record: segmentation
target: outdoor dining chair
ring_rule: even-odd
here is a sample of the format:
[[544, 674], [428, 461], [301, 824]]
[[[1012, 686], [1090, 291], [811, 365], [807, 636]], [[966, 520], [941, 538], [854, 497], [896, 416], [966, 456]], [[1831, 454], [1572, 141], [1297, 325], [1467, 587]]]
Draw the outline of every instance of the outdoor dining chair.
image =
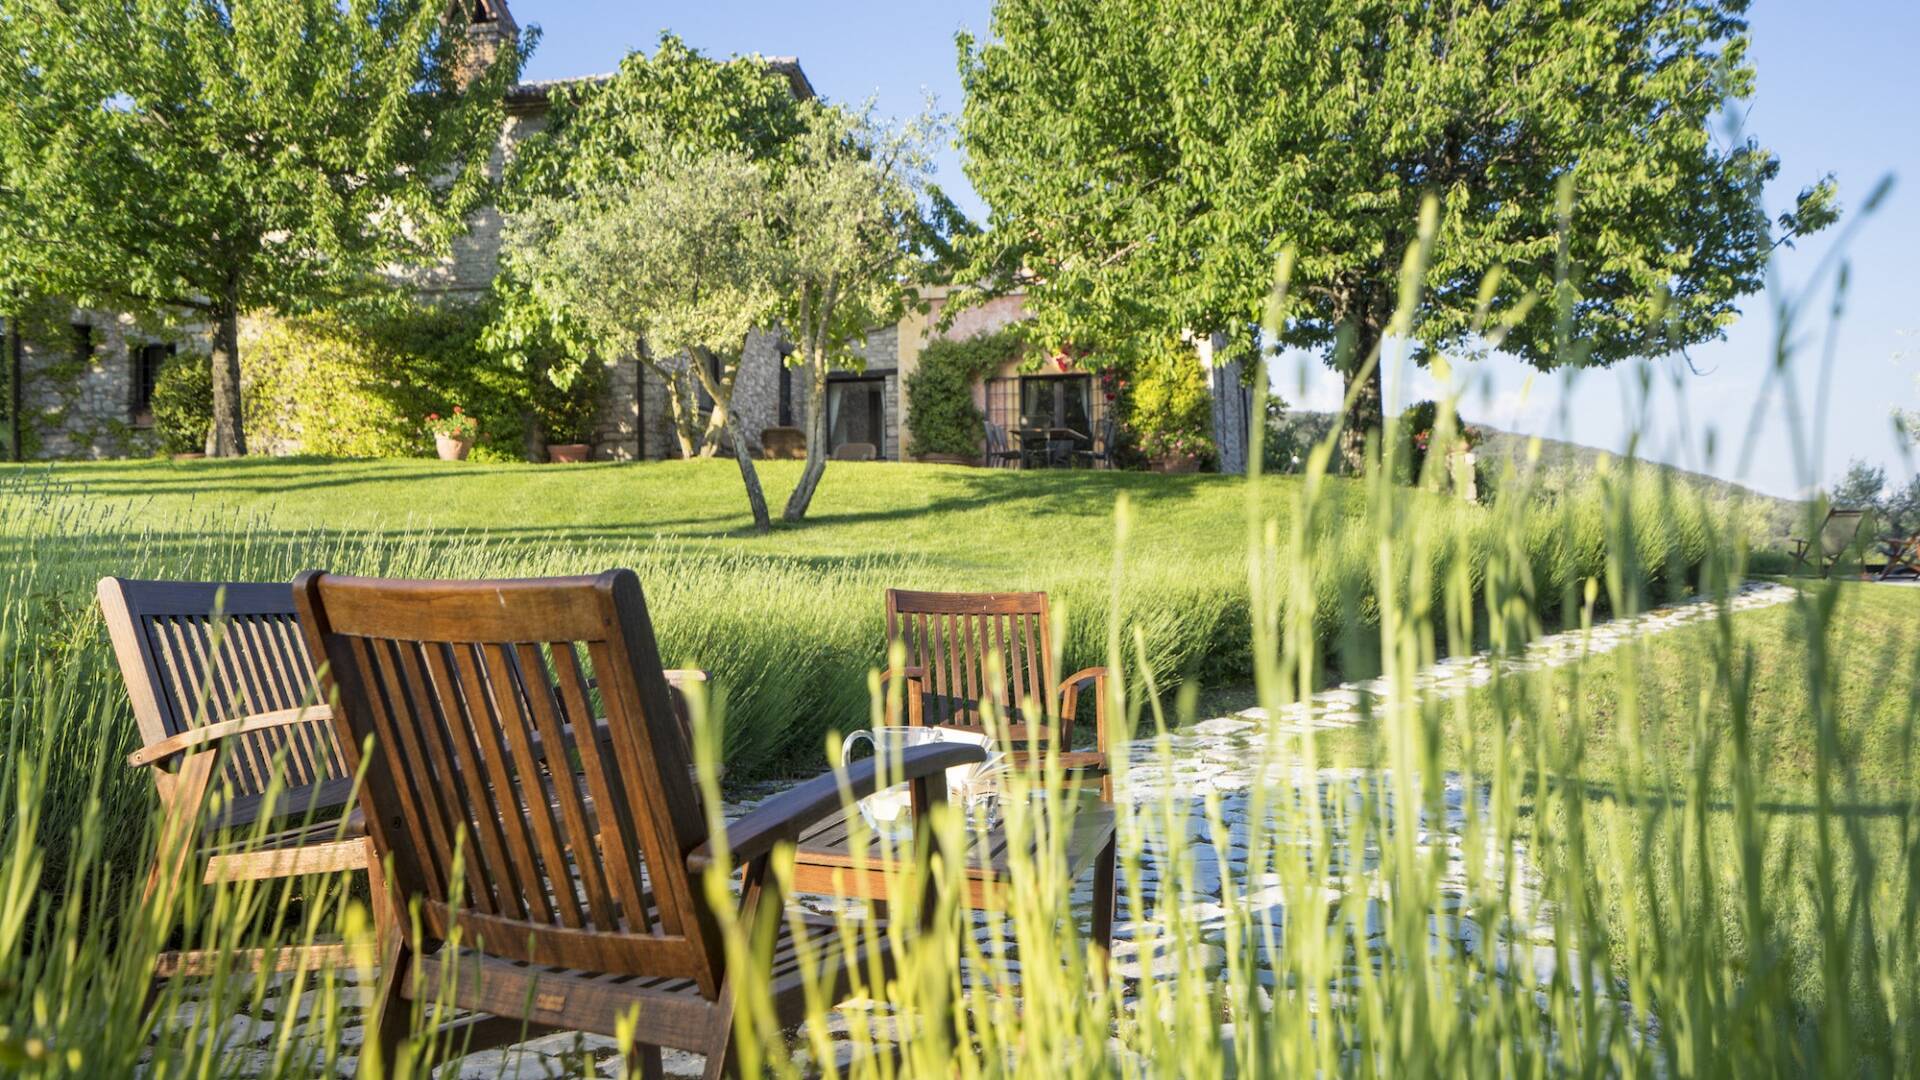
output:
[[[376, 932], [383, 939], [392, 934], [396, 919], [362, 815], [353, 808], [352, 776], [336, 741], [332, 711], [320, 699], [289, 583], [135, 580], [107, 577], [98, 582], [98, 596], [143, 746], [129, 757], [130, 765], [151, 770], [161, 802], [163, 845], [148, 875], [146, 893], [197, 872], [201, 882], [273, 880], [326, 872], [366, 872]], [[228, 959], [240, 967], [288, 969], [346, 962], [345, 944], [328, 942], [298, 948], [258, 948]], [[157, 976], [206, 974], [221, 958], [207, 951], [170, 951], [159, 957]], [[699, 668], [667, 671], [675, 714], [686, 725], [685, 684], [709, 678]], [[267, 791], [277, 772], [283, 790], [269, 808]], [[215, 789], [224, 795], [217, 810], [207, 806]]]
[[[285, 583], [146, 581], [106, 577], [96, 590], [143, 744], [128, 763], [152, 771], [163, 816], [162, 847], [149, 872], [145, 897], [196, 873], [201, 883], [279, 879], [333, 871], [364, 871], [370, 877], [376, 931], [390, 934], [394, 919], [361, 816], [349, 811], [353, 777], [335, 740], [330, 710], [318, 702], [314, 676], [296, 621], [291, 588]], [[345, 962], [345, 945], [324, 943], [303, 948], [258, 949], [228, 959], [243, 967], [287, 969]], [[159, 977], [209, 972], [221, 958], [209, 951], [163, 953], [155, 970]], [[218, 788], [226, 796], [211, 810], [209, 794]], [[269, 789], [277, 774], [282, 790], [270, 801]]]
[[1793, 537], [1789, 538], [1794, 545], [1794, 569], [1817, 568], [1819, 577], [1826, 578], [1842, 559], [1854, 552], [1860, 530], [1869, 514], [1868, 510], [1830, 508], [1819, 529], [1812, 539]]
[[984, 421], [984, 463], [987, 467], [1018, 468], [1022, 463], [1021, 451], [1013, 447], [1011, 440], [1005, 427], [990, 421]]
[[[374, 847], [390, 861], [394, 901], [418, 900], [417, 916], [388, 944], [371, 1027], [382, 1061], [393, 1063], [407, 1033], [411, 1000], [447, 993], [455, 1007], [548, 1028], [615, 1034], [629, 1023], [642, 1075], [661, 1075], [660, 1046], [706, 1054], [709, 1078], [736, 1070], [733, 1018], [740, 971], [728, 970], [714, 898], [700, 880], [711, 864], [742, 873], [737, 914], [744, 924], [771, 923], [776, 934], [767, 969], [756, 971], [783, 1026], [804, 1017], [809, 986], [837, 995], [891, 968], [890, 933], [875, 934], [865, 946], [836, 947], [832, 922], [805, 921], [817, 950], [809, 973], [770, 863], [775, 850], [825, 815], [878, 786], [874, 761], [804, 782], [759, 804], [715, 837], [692, 775], [687, 733], [675, 714], [639, 580], [630, 570], [589, 577], [469, 582], [393, 581], [304, 572], [294, 583], [301, 625], [350, 765], [366, 769], [360, 799]], [[914, 784], [917, 805], [929, 808], [945, 797], [944, 769], [985, 760], [979, 746], [942, 744], [908, 750], [896, 775]], [[569, 725], [597, 724], [605, 736], [577, 739], [578, 761], [561, 749]]]
[[[1070, 881], [1092, 874], [1091, 942], [1105, 955], [1111, 949], [1117, 833], [1111, 799], [1105, 667], [1088, 668], [1059, 681], [1050, 644], [1050, 613], [1046, 593], [936, 593], [889, 589], [886, 593], [886, 635], [905, 650], [905, 667], [882, 675], [886, 683], [901, 681], [907, 725], [938, 724], [978, 734], [989, 733], [987, 708], [997, 711], [1000, 736], [1016, 767], [1037, 771], [1045, 765], [1050, 745], [1063, 771], [1080, 784], [1099, 778], [1090, 800], [1078, 799], [1058, 870]], [[869, 871], [863, 880], [845, 820], [827, 820], [801, 835], [795, 869], [796, 888], [803, 891], [850, 892], [884, 901], [886, 880]], [[966, 900], [975, 908], [1000, 907], [1017, 853], [1010, 849], [1003, 825], [973, 838], [962, 868], [969, 891]], [[1090, 748], [1073, 749], [1072, 735], [1083, 692], [1091, 689], [1095, 704]]]

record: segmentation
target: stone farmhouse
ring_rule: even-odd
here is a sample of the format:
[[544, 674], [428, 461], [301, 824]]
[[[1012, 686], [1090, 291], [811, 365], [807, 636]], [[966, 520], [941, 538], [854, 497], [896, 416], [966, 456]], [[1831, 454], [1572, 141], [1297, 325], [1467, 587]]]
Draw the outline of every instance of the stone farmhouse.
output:
[[[39, 333], [22, 342], [21, 416], [32, 455], [45, 458], [101, 458], [149, 453], [153, 447], [151, 400], [158, 371], [177, 353], [206, 347], [192, 330], [168, 332], [153, 329], [129, 314], [75, 310], [65, 335]], [[961, 312], [944, 329], [937, 324], [949, 290], [934, 287], [923, 295], [928, 311], [911, 312], [896, 325], [873, 329], [863, 344], [861, 370], [834, 372], [828, 388], [829, 452], [851, 443], [870, 443], [882, 460], [902, 460], [911, 453], [904, 385], [925, 345], [936, 337], [965, 338], [1027, 318], [1023, 297], [1015, 292]], [[1105, 420], [1105, 403], [1091, 376], [1065, 368], [1018, 372], [1009, 365], [974, 387], [975, 405], [1002, 431], [1031, 426], [1096, 432]], [[627, 357], [612, 365], [592, 440], [592, 455], [601, 460], [658, 460], [678, 454], [669, 414], [669, 388], [651, 367]], [[746, 344], [732, 402], [739, 428], [757, 456], [769, 429], [802, 427], [804, 406], [801, 382], [783, 360], [791, 349], [773, 332], [754, 333]], [[423, 296], [456, 300], [476, 298], [487, 291], [498, 267], [504, 221], [496, 209], [488, 206], [475, 213], [449, 259], [407, 279]], [[582, 80], [519, 83], [508, 92], [504, 130], [491, 160], [491, 171], [497, 179], [517, 144], [545, 127], [555, 87]], [[490, 63], [520, 32], [507, 0], [471, 0], [476, 64]], [[767, 58], [798, 98], [812, 97], [815, 91], [795, 57]], [[1238, 405], [1244, 446], [1245, 395], [1235, 390], [1218, 403]], [[254, 452], [297, 453], [299, 444], [262, 445], [255, 441]], [[1234, 386], [1238, 371], [1213, 374], [1216, 387]], [[242, 320], [242, 357], [258, 327]], [[1229, 406], [1217, 429], [1230, 432], [1235, 410]]]

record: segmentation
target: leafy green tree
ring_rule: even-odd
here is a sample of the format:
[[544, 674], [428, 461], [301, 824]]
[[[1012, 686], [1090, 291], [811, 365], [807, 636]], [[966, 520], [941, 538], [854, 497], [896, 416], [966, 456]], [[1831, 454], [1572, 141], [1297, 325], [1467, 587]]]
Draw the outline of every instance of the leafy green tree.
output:
[[657, 350], [691, 358], [690, 369], [713, 400], [715, 419], [729, 434], [758, 532], [770, 529], [769, 513], [746, 438], [731, 410], [732, 393], [748, 334], [774, 319], [780, 299], [769, 216], [771, 197], [764, 169], [738, 151], [679, 153], [654, 148], [646, 154], [650, 170], [599, 190], [563, 199], [543, 198], [510, 220], [507, 249], [530, 282], [534, 301], [580, 331], [596, 355], [616, 355], [641, 339]]
[[[551, 89], [546, 126], [517, 145], [501, 186], [500, 206], [509, 216], [525, 214], [537, 206], [600, 198], [602, 193], [642, 183], [663, 155], [733, 154], [759, 164], [776, 180], [803, 125], [801, 100], [787, 76], [756, 55], [715, 61], [666, 33], [652, 55], [632, 52], [609, 79], [562, 84]], [[573, 318], [569, 310], [546, 303], [554, 291], [534, 287], [535, 270], [522, 260], [530, 247], [506, 248], [492, 286], [495, 316], [485, 336], [489, 349], [513, 367], [558, 384], [567, 385], [583, 363], [610, 362], [635, 351], [669, 389], [668, 403], [683, 456], [714, 452], [719, 427], [714, 416], [699, 418], [693, 382], [674, 353], [634, 339], [611, 343]]]
[[246, 310], [298, 312], [378, 287], [381, 272], [441, 256], [487, 191], [486, 160], [501, 131], [503, 90], [515, 80], [533, 35], [483, 66], [466, 33], [467, 5], [435, 0], [246, 0], [11, 0], [0, 13], [0, 169], [25, 217], [53, 257], [34, 274], [39, 290], [89, 306], [182, 310], [211, 325], [214, 417], [208, 449], [218, 456], [244, 453], [237, 319]]
[[1247, 356], [1282, 253], [1296, 253], [1277, 344], [1316, 348], [1346, 377], [1350, 404], [1343, 443], [1349, 465], [1359, 465], [1366, 435], [1383, 423], [1377, 354], [1399, 304], [1401, 269], [1428, 199], [1440, 210], [1424, 282], [1409, 328], [1423, 361], [1440, 351], [1500, 348], [1540, 368], [1670, 354], [1723, 335], [1777, 245], [1830, 223], [1838, 212], [1830, 178], [1804, 189], [1793, 211], [1770, 223], [1756, 207], [1779, 161], [1750, 139], [1723, 145], [1708, 130], [1715, 117], [1753, 90], [1743, 0], [1160, 0], [998, 0], [988, 41], [960, 36], [968, 175], [991, 209], [990, 227], [972, 252], [978, 267], [1025, 277], [1043, 341], [1123, 341], [1177, 330], [1224, 334]]
[[781, 323], [795, 339], [799, 364], [805, 374], [807, 461], [783, 511], [785, 521], [802, 521], [825, 470], [828, 436], [826, 400], [829, 369], [850, 362], [852, 349], [871, 327], [895, 323], [915, 296], [910, 283], [925, 274], [936, 198], [930, 190], [931, 146], [937, 125], [930, 117], [897, 127], [879, 123], [872, 115], [814, 105], [806, 111], [807, 129], [793, 142], [793, 159], [774, 189], [778, 274], [784, 298]]
[[1831, 501], [1834, 506], [1842, 508], [1880, 508], [1881, 496], [1886, 487], [1885, 467], [1872, 465], [1863, 460], [1856, 459], [1850, 462], [1848, 469], [1831, 493]]

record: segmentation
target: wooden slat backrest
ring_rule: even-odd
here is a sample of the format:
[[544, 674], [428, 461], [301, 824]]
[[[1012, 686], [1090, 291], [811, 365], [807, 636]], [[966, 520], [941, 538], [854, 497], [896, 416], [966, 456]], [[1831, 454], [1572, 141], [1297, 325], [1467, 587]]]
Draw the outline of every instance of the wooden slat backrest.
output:
[[[461, 925], [464, 944], [513, 960], [619, 974], [691, 978], [716, 993], [720, 956], [708, 909], [695, 899], [685, 856], [706, 840], [706, 825], [638, 581], [629, 570], [589, 577], [477, 582], [388, 581], [308, 572], [295, 581], [296, 598], [310, 650], [327, 661], [322, 680], [335, 704], [335, 725], [355, 767], [367, 738], [373, 739], [361, 801], [377, 849], [393, 858], [395, 883], [405, 895], [422, 897], [426, 952]], [[568, 734], [589, 732], [596, 701], [606, 720], [605, 739]], [[456, 884], [456, 846], [464, 851]]]
[[1856, 509], [1831, 509], [1820, 533], [1821, 552], [1828, 557], [1836, 557], [1846, 553], [1855, 542], [1859, 531], [1867, 516], [1868, 511]]
[[[1032, 723], [1036, 728], [1025, 741], [1041, 744], [1045, 705], [1057, 680], [1050, 638], [1050, 613], [1046, 593], [941, 593], [888, 589], [885, 596], [888, 643], [899, 642], [905, 650], [905, 664], [923, 669], [923, 722], [972, 729], [983, 725], [979, 702], [990, 699], [1009, 723]], [[994, 657], [1003, 678], [991, 678], [989, 659]], [[1028, 717], [1024, 709], [1029, 702], [1039, 706], [1041, 715]]]
[[[98, 595], [143, 741], [149, 745], [203, 724], [310, 704], [318, 700], [313, 670], [297, 624], [291, 587], [285, 583], [149, 581], [107, 578], [99, 582]], [[263, 793], [276, 757], [284, 751], [284, 783], [291, 786], [320, 783], [346, 774], [331, 724], [318, 721], [228, 739], [222, 773], [238, 797]]]

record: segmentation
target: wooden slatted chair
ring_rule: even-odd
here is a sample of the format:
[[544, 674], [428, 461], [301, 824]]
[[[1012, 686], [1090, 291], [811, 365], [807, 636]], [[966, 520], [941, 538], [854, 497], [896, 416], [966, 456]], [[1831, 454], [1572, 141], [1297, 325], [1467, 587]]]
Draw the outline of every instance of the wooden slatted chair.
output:
[[[1059, 680], [1051, 642], [1050, 609], [1046, 593], [942, 593], [888, 589], [885, 594], [887, 639], [904, 647], [906, 723], [929, 723], [977, 731], [985, 729], [981, 703], [991, 701], [1007, 725], [1006, 735], [1017, 754], [1036, 759], [1048, 743], [1059, 739], [1063, 767], [1076, 772], [1101, 774], [1103, 796], [1111, 798], [1111, 781], [1108, 775], [1107, 668], [1091, 667]], [[1095, 703], [1092, 749], [1071, 749], [1081, 693], [1091, 686]], [[989, 657], [997, 657], [1004, 677], [996, 680], [989, 674]], [[1026, 715], [1029, 702], [1038, 707], [1039, 715]]]
[[[701, 875], [723, 849], [710, 835], [638, 580], [624, 569], [590, 577], [522, 581], [404, 582], [303, 573], [294, 584], [300, 619], [312, 656], [326, 659], [324, 684], [341, 743], [355, 767], [364, 739], [373, 739], [361, 799], [373, 844], [390, 862], [395, 894], [419, 899], [420, 936], [409, 923], [388, 947], [373, 1026], [382, 1060], [391, 1063], [408, 1026], [408, 999], [434, 996], [450, 975], [455, 1006], [548, 1027], [614, 1034], [618, 1018], [634, 1015], [643, 1073], [659, 1075], [662, 1045], [704, 1053], [709, 1077], [732, 1069], [733, 984]], [[842, 782], [854, 798], [877, 789], [872, 761], [788, 789], [726, 827], [724, 851], [744, 874], [740, 916], [750, 922], [783, 902], [768, 869], [771, 854], [807, 826], [843, 809]], [[945, 798], [944, 769], [985, 759], [980, 747], [944, 744], [913, 749], [901, 763], [921, 807]], [[769, 975], [774, 1006], [784, 1024], [803, 1016], [805, 987], [789, 921], [781, 919]], [[564, 744], [564, 727], [593, 715], [598, 700], [605, 738], [578, 740], [578, 762], [545, 751]], [[847, 950], [826, 948], [816, 977], [836, 992], [850, 985]], [[462, 878], [456, 882], [455, 849], [465, 835]], [[855, 958], [886, 969], [885, 955]]]
[[[98, 582], [98, 596], [143, 743], [129, 764], [151, 769], [163, 808], [163, 846], [148, 879], [146, 895], [202, 866], [202, 882], [275, 879], [331, 871], [366, 871], [372, 879], [376, 927], [389, 932], [393, 917], [361, 818], [348, 810], [353, 778], [336, 743], [330, 710], [317, 704], [315, 680], [294, 614], [289, 584], [138, 581], [109, 577]], [[273, 966], [280, 969], [346, 961], [344, 945], [332, 943], [273, 951]], [[217, 957], [199, 952], [174, 952], [162, 955], [156, 972], [163, 977], [209, 971]], [[284, 770], [273, 823], [260, 822], [275, 762]], [[232, 797], [208, 812], [209, 789], [223, 785]], [[268, 949], [233, 958], [242, 966], [263, 966]], [[220, 604], [225, 623], [216, 627], [216, 604]]]
[[1789, 537], [1794, 546], [1795, 570], [1808, 567], [1817, 568], [1820, 577], [1827, 578], [1840, 561], [1851, 553], [1858, 554], [1855, 550], [1860, 530], [1869, 514], [1868, 510], [1830, 508], [1817, 533], [1812, 539]]

